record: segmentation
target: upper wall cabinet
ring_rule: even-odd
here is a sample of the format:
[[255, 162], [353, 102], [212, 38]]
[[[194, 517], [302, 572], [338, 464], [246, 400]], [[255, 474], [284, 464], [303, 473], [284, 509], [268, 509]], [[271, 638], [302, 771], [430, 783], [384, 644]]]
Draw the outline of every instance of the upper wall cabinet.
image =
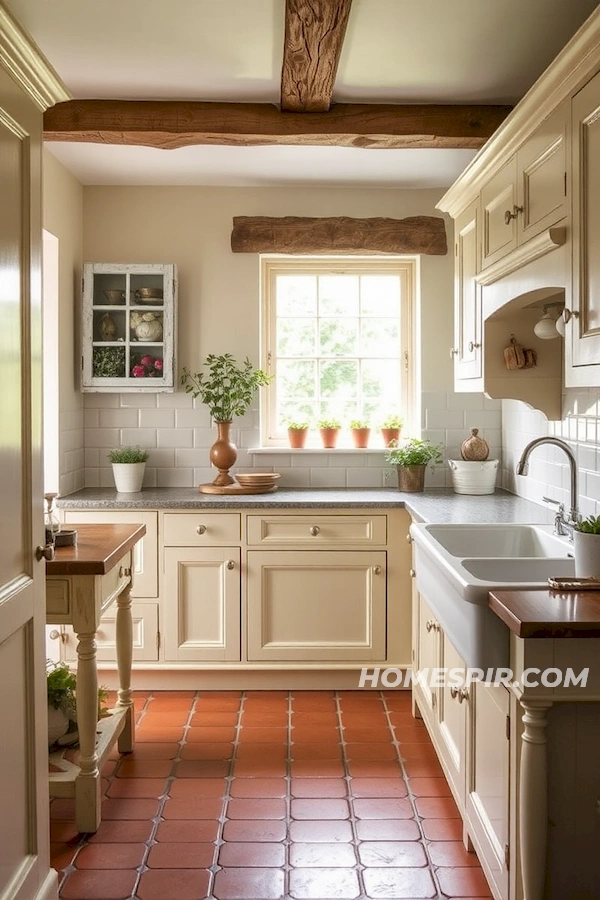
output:
[[565, 101], [537, 128], [518, 150], [481, 189], [481, 205], [483, 226], [482, 243], [482, 268], [492, 265], [516, 248], [567, 216], [567, 167], [568, 105]]
[[81, 382], [82, 391], [105, 392], [173, 391], [175, 384], [175, 367], [177, 285], [176, 268], [173, 264], [121, 264], [89, 263], [84, 265]]
[[475, 279], [479, 269], [480, 242], [479, 237], [479, 205], [476, 200], [462, 213], [456, 218], [455, 226], [455, 345], [452, 351], [454, 360], [455, 390], [460, 391], [483, 390], [482, 373], [482, 354], [481, 288]]

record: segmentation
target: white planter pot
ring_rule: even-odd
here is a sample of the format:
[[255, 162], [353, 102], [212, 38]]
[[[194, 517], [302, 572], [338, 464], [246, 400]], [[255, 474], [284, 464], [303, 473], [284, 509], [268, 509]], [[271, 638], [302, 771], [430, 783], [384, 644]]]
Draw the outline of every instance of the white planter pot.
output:
[[477, 461], [449, 459], [448, 464], [451, 470], [454, 492], [460, 494], [480, 495], [494, 493], [499, 459]]
[[48, 746], [52, 746], [55, 742], [67, 732], [69, 727], [69, 719], [67, 715], [61, 707], [56, 708], [48, 704]]
[[127, 493], [141, 492], [146, 463], [141, 461], [140, 463], [123, 463], [119, 464], [113, 463], [112, 465], [116, 488], [118, 492]]
[[600, 535], [574, 531], [575, 570], [576, 577], [595, 577], [600, 578]]

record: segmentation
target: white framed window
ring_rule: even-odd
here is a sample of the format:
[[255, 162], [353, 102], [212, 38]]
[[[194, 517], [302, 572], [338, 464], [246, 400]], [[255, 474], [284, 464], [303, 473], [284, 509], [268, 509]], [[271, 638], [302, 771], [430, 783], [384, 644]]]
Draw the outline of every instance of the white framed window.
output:
[[262, 367], [276, 377], [264, 393], [265, 402], [261, 410], [261, 437], [263, 446], [287, 446], [287, 420], [309, 420], [312, 426], [312, 446], [320, 446], [315, 424], [321, 419], [338, 419], [344, 430], [337, 446], [351, 446], [348, 424], [355, 419], [368, 420], [375, 429], [388, 414], [400, 415], [404, 421], [404, 433], [415, 433], [415, 320], [418, 259], [401, 257], [371, 258], [262, 256], [261, 260], [262, 336]]

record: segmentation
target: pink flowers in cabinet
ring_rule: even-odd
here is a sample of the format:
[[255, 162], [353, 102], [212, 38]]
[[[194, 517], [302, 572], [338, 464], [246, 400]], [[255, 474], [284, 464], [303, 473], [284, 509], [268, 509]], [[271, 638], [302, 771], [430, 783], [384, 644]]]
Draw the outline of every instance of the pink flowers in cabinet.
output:
[[161, 377], [163, 370], [163, 358], [155, 358], [149, 355], [145, 355], [137, 360], [133, 359], [134, 364], [131, 370], [131, 375], [136, 378], [151, 377]]

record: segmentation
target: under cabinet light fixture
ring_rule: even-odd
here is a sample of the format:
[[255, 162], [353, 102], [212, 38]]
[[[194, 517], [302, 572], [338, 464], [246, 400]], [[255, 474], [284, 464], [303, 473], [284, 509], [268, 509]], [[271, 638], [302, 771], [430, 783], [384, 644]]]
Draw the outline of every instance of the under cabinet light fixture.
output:
[[533, 330], [537, 337], [543, 340], [549, 340], [557, 338], [562, 334], [559, 329], [559, 325], [562, 321], [560, 314], [558, 318], [550, 313], [550, 309], [564, 306], [563, 301], [558, 301], [543, 305], [543, 313], [542, 317], [535, 325]]

